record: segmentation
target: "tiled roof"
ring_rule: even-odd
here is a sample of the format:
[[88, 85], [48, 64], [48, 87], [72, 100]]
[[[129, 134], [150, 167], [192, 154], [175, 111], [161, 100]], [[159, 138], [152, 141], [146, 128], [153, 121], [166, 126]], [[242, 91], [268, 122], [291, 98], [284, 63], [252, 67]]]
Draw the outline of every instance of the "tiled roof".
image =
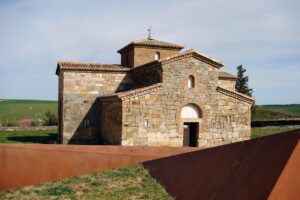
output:
[[251, 104], [255, 101], [255, 98], [249, 96], [238, 92], [236, 91], [226, 89], [221, 87], [217, 87], [217, 91], [223, 94], [237, 99]]
[[61, 61], [59, 62], [58, 63], [56, 72], [57, 76], [61, 70], [68, 71], [89, 71], [96, 72], [100, 71], [117, 72], [126, 72], [130, 70], [130, 69], [124, 66], [112, 64], [107, 64], [93, 63], [75, 62], [65, 61]]
[[147, 66], [150, 66], [162, 63], [163, 64], [178, 60], [182, 58], [184, 58], [192, 56], [197, 58], [218, 68], [224, 66], [224, 63], [213, 58], [209, 56], [194, 49], [191, 49], [184, 52], [160, 59], [161, 60], [155, 60], [145, 64], [138, 66], [135, 68], [133, 68], [133, 71], [138, 70], [136, 71], [140, 70], [136, 68], [143, 68]]
[[131, 42], [130, 43], [119, 50], [118, 49], [118, 53], [122, 53], [124, 50], [133, 46], [141, 46], [158, 47], [162, 47], [166, 48], [177, 49], [179, 50], [184, 48], [184, 46], [176, 44], [163, 41], [161, 41], [153, 39], [144, 39], [140, 40], [136, 40]]
[[150, 86], [139, 88], [126, 91], [114, 93], [113, 94], [100, 96], [99, 98], [102, 99], [118, 98], [125, 99], [137, 96], [140, 96], [151, 93], [154, 91], [156, 91], [162, 88], [162, 84], [160, 83], [158, 83]]
[[238, 77], [231, 74], [227, 72], [221, 71], [220, 70], [218, 78], [219, 77], [221, 79], [231, 79], [235, 80], [239, 78]]

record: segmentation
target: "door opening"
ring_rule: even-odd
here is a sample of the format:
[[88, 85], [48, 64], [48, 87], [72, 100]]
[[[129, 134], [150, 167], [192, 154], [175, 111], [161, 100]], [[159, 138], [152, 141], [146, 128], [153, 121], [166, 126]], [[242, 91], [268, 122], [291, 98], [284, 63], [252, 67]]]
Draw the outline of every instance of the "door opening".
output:
[[191, 123], [184, 123], [184, 133], [183, 142], [183, 146], [197, 147], [198, 145], [198, 137], [199, 123], [194, 123], [195, 122]]

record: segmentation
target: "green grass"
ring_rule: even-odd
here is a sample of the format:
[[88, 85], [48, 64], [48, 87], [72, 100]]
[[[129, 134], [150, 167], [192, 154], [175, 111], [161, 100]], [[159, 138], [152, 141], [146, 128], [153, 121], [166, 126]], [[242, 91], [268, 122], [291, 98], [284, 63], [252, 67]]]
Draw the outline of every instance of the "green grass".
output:
[[276, 126], [272, 127], [253, 127], [251, 130], [251, 139], [260, 137], [274, 134], [284, 132], [293, 130], [298, 129], [300, 129], [300, 126]]
[[105, 171], [99, 171], [95, 173], [61, 180], [17, 189], [0, 192], [0, 199], [90, 199], [113, 200], [141, 199], [146, 200], [169, 200], [173, 199], [157, 181], [150, 177], [147, 170], [141, 165], [134, 165]]
[[48, 144], [55, 143], [55, 142], [57, 139], [57, 130], [55, 129], [51, 130], [46, 130], [26, 131], [0, 131], [0, 143], [39, 143]]
[[299, 119], [300, 117], [300, 104], [293, 104], [291, 105], [264, 105], [256, 106], [256, 109], [254, 113], [252, 113], [252, 119], [255, 120], [273, 120], [292, 119]]
[[0, 121], [6, 120], [11, 121], [18, 121], [25, 118], [32, 119], [38, 118], [42, 118], [47, 111], [48, 110], [49, 110], [53, 113], [57, 113], [57, 102], [55, 101], [32, 100], [31, 100], [0, 100]]

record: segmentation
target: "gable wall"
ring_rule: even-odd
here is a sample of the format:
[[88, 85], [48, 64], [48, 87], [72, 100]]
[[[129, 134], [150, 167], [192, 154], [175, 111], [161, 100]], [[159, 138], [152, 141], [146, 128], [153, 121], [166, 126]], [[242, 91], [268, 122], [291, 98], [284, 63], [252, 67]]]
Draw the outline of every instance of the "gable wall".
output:
[[[200, 130], [198, 142], [200, 146], [214, 146], [241, 140], [248, 139], [250, 135], [250, 104], [238, 100], [219, 93], [216, 89], [219, 83], [218, 76], [218, 69], [194, 58], [187, 58], [169, 63], [162, 66], [163, 73], [162, 78], [164, 88], [153, 93], [131, 98], [123, 101], [122, 115], [123, 121], [123, 126], [122, 145], [139, 145], [162, 146], [183, 146], [183, 122], [180, 118], [181, 108], [187, 104], [192, 103], [196, 105], [201, 109], [202, 117], [200, 124]], [[189, 74], [195, 76], [195, 88], [187, 89], [187, 82]], [[147, 127], [145, 123], [146, 119], [149, 122]]]
[[[58, 99], [62, 102], [62, 106], [61, 110], [63, 122], [60, 135], [62, 135], [62, 143], [77, 143], [98, 142], [100, 135], [100, 103], [96, 100], [99, 96], [113, 93], [122, 89], [128, 84], [132, 82], [130, 75], [123, 73], [104, 73], [76, 72], [62, 71], [59, 75], [63, 77], [61, 81], [63, 85], [62, 93]], [[85, 123], [85, 120], [89, 120], [88, 124]]]

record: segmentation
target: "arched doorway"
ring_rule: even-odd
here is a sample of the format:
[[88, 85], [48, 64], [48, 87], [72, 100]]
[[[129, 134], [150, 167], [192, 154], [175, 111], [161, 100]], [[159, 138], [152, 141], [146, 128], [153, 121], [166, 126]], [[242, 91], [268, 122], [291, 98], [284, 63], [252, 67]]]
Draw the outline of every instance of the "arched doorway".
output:
[[184, 106], [183, 106], [181, 110], [181, 115], [180, 113], [181, 120], [183, 124], [183, 146], [189, 146], [194, 147], [198, 146], [198, 142], [200, 126], [200, 122], [202, 117], [201, 111], [198, 106], [197, 106], [194, 104], [188, 104]]

